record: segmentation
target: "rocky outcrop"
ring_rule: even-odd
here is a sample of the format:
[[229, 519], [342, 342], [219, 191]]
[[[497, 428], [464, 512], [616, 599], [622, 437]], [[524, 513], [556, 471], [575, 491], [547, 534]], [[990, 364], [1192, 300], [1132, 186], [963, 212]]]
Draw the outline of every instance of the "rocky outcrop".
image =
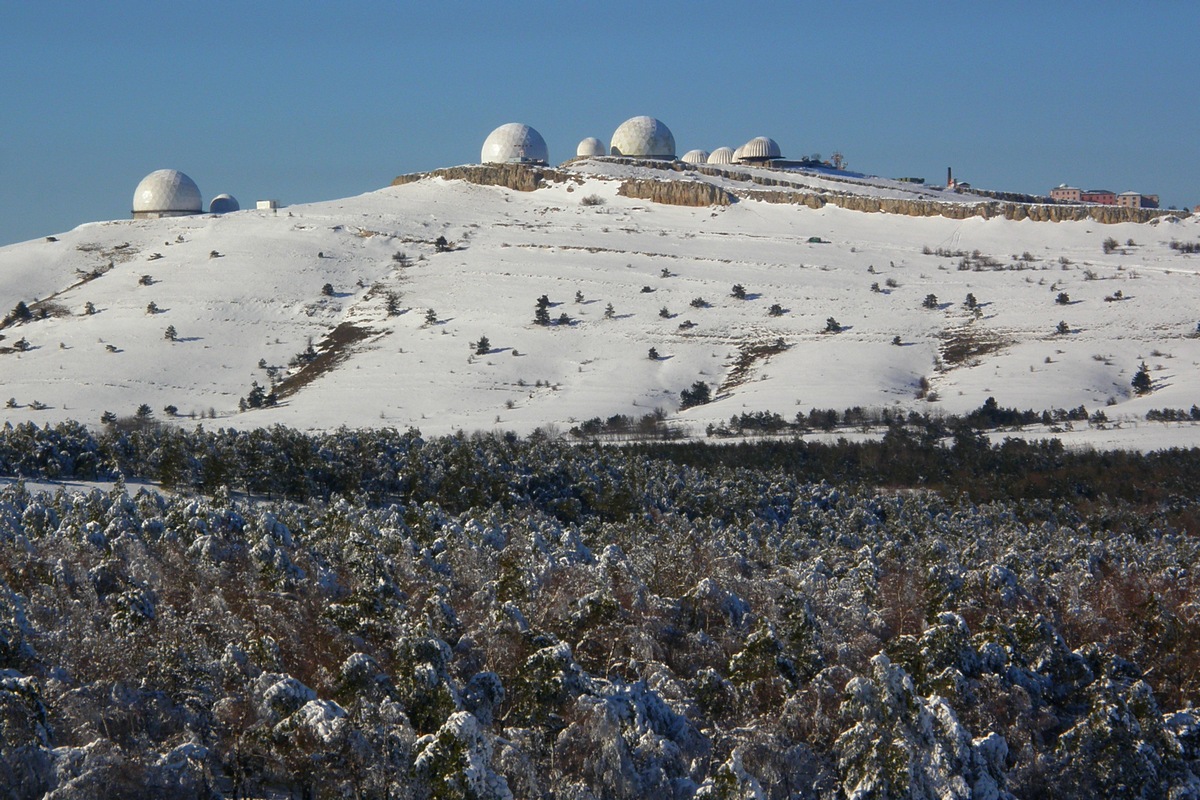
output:
[[729, 206], [735, 198], [727, 191], [712, 184], [697, 181], [671, 180], [662, 181], [656, 180], [630, 179], [623, 182], [618, 190], [618, 195], [665, 204], [697, 207], [712, 206]]
[[[733, 180], [771, 188], [728, 190], [701, 180], [665, 177], [661, 180], [629, 178], [623, 181], [617, 193], [623, 196], [665, 204], [699, 207], [708, 206], [728, 206], [742, 198], [780, 204], [796, 204], [816, 209], [830, 204], [853, 211], [962, 219], [974, 217], [1056, 222], [1089, 220], [1102, 224], [1129, 222], [1143, 223], [1165, 215], [1188, 216], [1186, 211], [1090, 205], [1027, 202], [1011, 199], [1025, 196], [991, 193], [996, 199], [960, 202], [930, 199], [876, 197], [845, 191], [814, 191], [798, 183], [726, 168], [680, 162], [612, 158], [607, 161], [676, 173], [687, 173]], [[520, 164], [485, 164], [459, 166], [399, 176], [391, 184], [397, 186], [432, 177], [529, 192], [554, 183], [584, 183], [584, 176], [566, 169]]]
[[1101, 224], [1128, 222], [1143, 223], [1164, 215], [1179, 215], [1185, 212], [1157, 209], [1128, 208], [1112, 206], [1043, 204], [990, 201], [975, 203], [956, 203], [928, 200], [889, 198], [847, 194], [825, 194], [812, 192], [746, 190], [735, 192], [736, 197], [774, 203], [801, 204], [811, 208], [820, 208], [828, 204], [855, 211], [900, 214], [910, 216], [940, 216], [953, 219], [964, 219], [974, 217], [1057, 222], [1091, 220]]
[[398, 186], [418, 181], [430, 177], [438, 177], [448, 180], [462, 180], [469, 183], [488, 186], [501, 186], [518, 191], [530, 192], [550, 183], [563, 183], [569, 181], [582, 183], [581, 176], [556, 169], [524, 164], [482, 164], [460, 166], [440, 169], [424, 173], [416, 173], [398, 176], [392, 182], [391, 186]]

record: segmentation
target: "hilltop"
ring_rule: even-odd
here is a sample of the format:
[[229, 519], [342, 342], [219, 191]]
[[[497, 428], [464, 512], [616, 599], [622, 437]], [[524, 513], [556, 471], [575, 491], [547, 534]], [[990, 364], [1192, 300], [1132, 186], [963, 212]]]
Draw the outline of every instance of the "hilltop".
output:
[[[1105, 410], [1108, 425], [1076, 434], [1086, 442], [1144, 448], [1200, 441], [1198, 428], [1145, 423], [1148, 409], [1189, 407], [1200, 400], [1197, 258], [1179, 248], [1200, 237], [1200, 220], [1183, 216], [1042, 205], [843, 173], [683, 167], [603, 159], [575, 161], [550, 170], [525, 167], [462, 168], [400, 178], [395, 185], [356, 197], [265, 211], [87, 224], [54, 237], [0, 248], [0, 309], [25, 304], [33, 319], [8, 318], [0, 342], [8, 421], [98, 420], [107, 411], [124, 417], [145, 403], [162, 420], [172, 406], [180, 422], [244, 428], [283, 424], [313, 431], [341, 426], [418, 427], [423, 431], [568, 429], [588, 419], [660, 412], [695, 436], [737, 414], [770, 411], [790, 418], [814, 409], [858, 407], [936, 413], [968, 412], [992, 397], [1005, 408]], [[680, 393], [700, 381], [710, 386], [715, 402], [680, 410]], [[256, 384], [278, 396], [274, 407], [238, 410]], [[1153, 392], [1136, 397], [1130, 379], [1143, 360], [1151, 370]], [[545, 295], [550, 325], [535, 325], [536, 302]]]

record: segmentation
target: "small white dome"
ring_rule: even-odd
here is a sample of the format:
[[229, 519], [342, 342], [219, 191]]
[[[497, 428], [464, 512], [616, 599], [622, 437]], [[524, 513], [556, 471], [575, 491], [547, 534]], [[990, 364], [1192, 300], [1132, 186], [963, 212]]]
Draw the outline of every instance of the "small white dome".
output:
[[587, 137], [580, 142], [578, 146], [576, 155], [580, 157], [587, 157], [604, 156], [606, 153], [604, 145], [602, 141], [595, 137]]
[[625, 156], [637, 158], [658, 158], [673, 159], [675, 155], [675, 141], [673, 135], [663, 122], [648, 116], [637, 116], [625, 121], [617, 128], [612, 137], [610, 147], [610, 154], [614, 156]]
[[519, 123], [508, 123], [496, 128], [486, 139], [481, 150], [481, 163], [548, 163], [549, 159], [547, 146], [541, 134], [532, 127]]
[[717, 148], [709, 154], [707, 161], [710, 164], [729, 164], [733, 163], [734, 151], [732, 148], [723, 146]]
[[689, 151], [682, 156], [681, 160], [686, 163], [697, 164], [702, 164], [707, 163], [710, 155], [708, 152], [700, 149], [695, 149]]
[[210, 201], [209, 212], [215, 214], [224, 214], [240, 210], [240, 206], [237, 199], [226, 193], [223, 193], [216, 196]]
[[200, 191], [194, 181], [184, 173], [171, 169], [161, 169], [148, 174], [138, 185], [135, 191], [132, 210], [135, 216], [172, 216], [202, 213], [202, 201]]
[[753, 138], [740, 148], [740, 158], [748, 160], [777, 159], [782, 158], [779, 146], [773, 139], [763, 136]]
[[732, 157], [733, 163], [741, 163], [745, 147], [744, 145], [737, 147], [733, 152]]

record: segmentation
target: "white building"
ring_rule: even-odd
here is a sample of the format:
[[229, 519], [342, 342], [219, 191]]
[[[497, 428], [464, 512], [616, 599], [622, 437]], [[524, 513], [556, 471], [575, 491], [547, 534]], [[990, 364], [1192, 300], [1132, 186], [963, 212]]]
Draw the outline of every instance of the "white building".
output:
[[548, 148], [541, 134], [532, 127], [519, 123], [508, 123], [493, 130], [486, 139], [481, 150], [481, 163], [522, 163], [545, 164], [549, 162]]
[[648, 116], [638, 116], [627, 120], [620, 125], [613, 134], [610, 144], [610, 155], [652, 159], [675, 159], [675, 140], [669, 128], [659, 120]]
[[150, 219], [199, 214], [203, 212], [202, 199], [197, 185], [190, 177], [179, 171], [171, 169], [159, 169], [144, 177], [135, 190], [132, 206], [132, 215], [134, 219]]

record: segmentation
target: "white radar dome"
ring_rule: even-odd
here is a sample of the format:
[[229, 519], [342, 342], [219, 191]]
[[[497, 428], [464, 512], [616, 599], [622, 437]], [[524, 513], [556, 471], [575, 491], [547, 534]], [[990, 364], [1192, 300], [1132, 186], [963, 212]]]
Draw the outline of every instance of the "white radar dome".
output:
[[782, 158], [779, 146], [772, 138], [762, 136], [751, 139], [740, 148], [742, 160], [759, 160], [778, 159]]
[[613, 134], [610, 146], [610, 154], [614, 156], [624, 156], [640, 158], [673, 159], [675, 155], [675, 141], [673, 135], [663, 122], [648, 116], [638, 116], [627, 120], [620, 125]]
[[710, 155], [708, 152], [700, 149], [693, 149], [684, 154], [681, 159], [683, 162], [693, 164], [703, 164], [707, 163]]
[[708, 156], [707, 163], [712, 164], [729, 164], [733, 163], [734, 150], [729, 147], [718, 147]]
[[508, 123], [493, 130], [486, 139], [482, 147], [481, 163], [531, 163], [546, 164], [549, 160], [547, 145], [540, 133], [530, 126], [519, 123]]
[[202, 212], [202, 201], [200, 191], [194, 181], [184, 173], [171, 169], [161, 169], [148, 174], [138, 185], [134, 193], [132, 210], [134, 218], [151, 218], [197, 214]]
[[237, 199], [226, 193], [223, 193], [216, 196], [210, 201], [209, 212], [215, 214], [224, 214], [240, 210], [240, 206]]
[[595, 137], [587, 137], [580, 142], [578, 146], [576, 155], [580, 157], [589, 157], [604, 156], [606, 152], [603, 142], [599, 139]]

